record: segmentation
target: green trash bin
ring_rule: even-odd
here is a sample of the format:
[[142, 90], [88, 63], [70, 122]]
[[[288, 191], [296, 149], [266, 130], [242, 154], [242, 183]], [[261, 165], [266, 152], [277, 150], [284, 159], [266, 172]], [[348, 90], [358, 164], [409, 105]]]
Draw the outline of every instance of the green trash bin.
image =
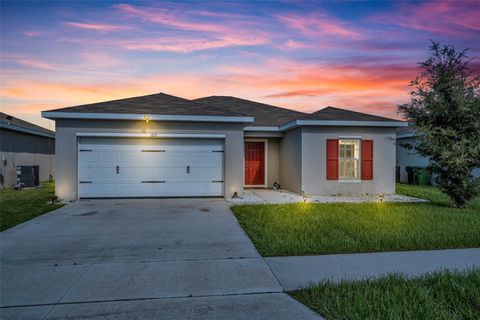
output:
[[416, 170], [415, 171], [414, 176], [415, 184], [423, 186], [427, 186], [431, 184], [431, 175], [427, 169], [425, 168], [420, 168]]
[[421, 167], [412, 167], [413, 182], [411, 182], [415, 185], [419, 185], [419, 182], [420, 170], [424, 168]]

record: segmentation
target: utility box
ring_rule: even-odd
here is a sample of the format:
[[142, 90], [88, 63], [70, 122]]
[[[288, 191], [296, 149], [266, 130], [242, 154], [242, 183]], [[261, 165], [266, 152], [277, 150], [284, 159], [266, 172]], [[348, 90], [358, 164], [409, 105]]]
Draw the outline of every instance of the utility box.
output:
[[23, 184], [24, 187], [35, 187], [39, 186], [39, 166], [17, 166], [16, 169], [17, 181], [17, 185]]

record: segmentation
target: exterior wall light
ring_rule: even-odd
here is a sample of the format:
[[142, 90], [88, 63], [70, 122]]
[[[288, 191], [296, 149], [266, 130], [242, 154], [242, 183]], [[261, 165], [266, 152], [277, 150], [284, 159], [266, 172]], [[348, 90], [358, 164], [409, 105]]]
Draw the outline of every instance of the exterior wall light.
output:
[[146, 122], [147, 124], [149, 122], [150, 118], [150, 116], [148, 115], [144, 115], [144, 119]]

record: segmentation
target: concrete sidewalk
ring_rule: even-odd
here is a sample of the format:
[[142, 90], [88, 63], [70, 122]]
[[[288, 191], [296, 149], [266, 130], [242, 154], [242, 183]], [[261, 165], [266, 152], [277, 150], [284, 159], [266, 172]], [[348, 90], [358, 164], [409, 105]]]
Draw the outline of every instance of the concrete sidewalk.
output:
[[348, 279], [357, 280], [367, 278], [375, 278], [390, 273], [401, 273], [407, 276], [412, 277], [439, 270], [463, 270], [475, 267], [480, 267], [480, 248], [470, 249], [433, 250], [425, 251], [416, 251], [372, 253], [346, 254], [311, 256], [271, 257], [265, 259], [285, 291], [295, 290], [326, 279], [337, 281]]

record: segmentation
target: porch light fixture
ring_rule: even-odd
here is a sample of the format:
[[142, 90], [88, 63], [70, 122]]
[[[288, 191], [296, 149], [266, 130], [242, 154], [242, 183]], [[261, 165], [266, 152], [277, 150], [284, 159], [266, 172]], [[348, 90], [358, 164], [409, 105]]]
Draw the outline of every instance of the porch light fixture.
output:
[[144, 115], [144, 119], [146, 122], [147, 124], [149, 122], [150, 118], [150, 116], [148, 115]]

